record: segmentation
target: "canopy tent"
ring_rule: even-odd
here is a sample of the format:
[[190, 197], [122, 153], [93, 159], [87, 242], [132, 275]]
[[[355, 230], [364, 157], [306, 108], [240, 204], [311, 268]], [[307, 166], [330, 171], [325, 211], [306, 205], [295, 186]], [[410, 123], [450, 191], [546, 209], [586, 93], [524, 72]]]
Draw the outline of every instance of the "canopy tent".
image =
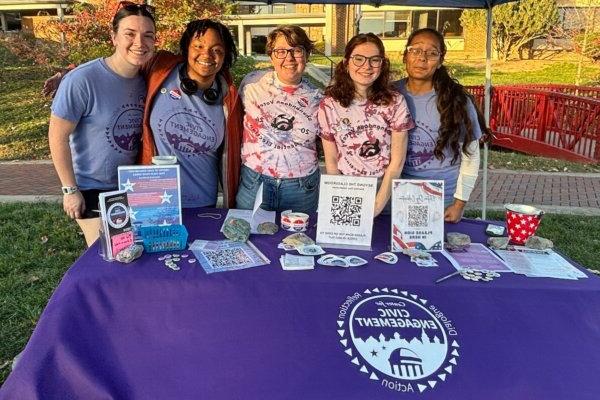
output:
[[[485, 121], [489, 128], [491, 97], [491, 56], [492, 24], [492, 8], [497, 5], [510, 2], [519, 1], [517, 0], [361, 0], [267, 0], [250, 0], [253, 1], [270, 4], [275, 3], [330, 4], [354, 4], [358, 5], [363, 4], [376, 6], [387, 5], [399, 5], [429, 7], [464, 8], [474, 8], [487, 9], [486, 50], [485, 94], [484, 111]], [[486, 142], [484, 145], [482, 186], [482, 218], [486, 219], [487, 196], [488, 146]]]
[[270, 4], [277, 3], [290, 3], [313, 4], [366, 4], [375, 6], [388, 5], [404, 5], [411, 6], [434, 7], [461, 8], [489, 8], [501, 4], [517, 0], [361, 0], [286, 0], [267, 0], [250, 0], [252, 1]]

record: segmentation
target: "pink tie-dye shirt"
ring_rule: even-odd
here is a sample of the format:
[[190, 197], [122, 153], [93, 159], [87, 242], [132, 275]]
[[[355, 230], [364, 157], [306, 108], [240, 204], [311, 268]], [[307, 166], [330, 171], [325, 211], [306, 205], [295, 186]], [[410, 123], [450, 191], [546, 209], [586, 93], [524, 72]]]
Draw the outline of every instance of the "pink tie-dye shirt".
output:
[[390, 161], [391, 145], [391, 136], [392, 132], [406, 131], [415, 126], [403, 96], [398, 93], [388, 106], [379, 106], [367, 101], [353, 101], [348, 108], [342, 107], [337, 101], [330, 97], [326, 97], [321, 101], [318, 113], [318, 119], [321, 131], [320, 135], [323, 140], [334, 141], [337, 147], [338, 155], [338, 170], [345, 175], [382, 177]]
[[242, 162], [256, 172], [276, 178], [298, 178], [310, 175], [319, 167], [316, 148], [316, 138], [319, 133], [319, 127], [317, 119], [317, 111], [322, 95], [318, 89], [304, 79], [296, 86], [286, 86], [278, 80], [274, 71], [258, 71], [248, 74], [241, 83], [239, 92], [243, 103], [245, 112], [243, 126]]

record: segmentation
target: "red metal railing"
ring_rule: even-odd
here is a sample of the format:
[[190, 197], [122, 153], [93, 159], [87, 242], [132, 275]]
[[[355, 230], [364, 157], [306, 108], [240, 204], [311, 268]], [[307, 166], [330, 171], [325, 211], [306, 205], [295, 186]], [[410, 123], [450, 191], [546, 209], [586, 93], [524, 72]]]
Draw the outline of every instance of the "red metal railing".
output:
[[[559, 85], [520, 85], [518, 86], [497, 86], [493, 87], [490, 127], [495, 136], [493, 144], [525, 153], [582, 162], [600, 163], [600, 88]], [[483, 86], [466, 88], [473, 95], [478, 106], [483, 110]], [[569, 94], [580, 92], [579, 96]]]

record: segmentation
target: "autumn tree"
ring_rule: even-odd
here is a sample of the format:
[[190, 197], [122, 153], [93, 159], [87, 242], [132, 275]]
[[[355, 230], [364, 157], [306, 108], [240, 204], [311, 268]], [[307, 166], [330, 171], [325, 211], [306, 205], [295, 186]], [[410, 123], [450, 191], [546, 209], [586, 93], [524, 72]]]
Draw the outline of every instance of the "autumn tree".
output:
[[[90, 4], [75, 4], [71, 18], [67, 18], [63, 21], [51, 21], [47, 25], [48, 36], [55, 36], [59, 33], [64, 33], [66, 47], [64, 51], [65, 56], [69, 61], [77, 63], [94, 58], [109, 55], [112, 49], [110, 34], [112, 27], [112, 19], [118, 8], [119, 0], [108, 0]], [[157, 36], [157, 48], [177, 51], [180, 36], [188, 22], [196, 19], [205, 18], [218, 19], [231, 8], [231, 2], [224, 0], [154, 0], [152, 3], [156, 10]]]
[[[530, 46], [534, 39], [545, 37], [559, 20], [558, 8], [555, 0], [522, 0], [517, 2], [507, 3], [493, 8], [492, 38], [494, 47], [497, 52], [498, 57], [506, 61], [509, 57], [516, 55], [522, 56], [522, 51], [526, 46]], [[461, 22], [464, 27], [475, 27], [486, 26], [486, 10], [466, 10], [462, 13]]]

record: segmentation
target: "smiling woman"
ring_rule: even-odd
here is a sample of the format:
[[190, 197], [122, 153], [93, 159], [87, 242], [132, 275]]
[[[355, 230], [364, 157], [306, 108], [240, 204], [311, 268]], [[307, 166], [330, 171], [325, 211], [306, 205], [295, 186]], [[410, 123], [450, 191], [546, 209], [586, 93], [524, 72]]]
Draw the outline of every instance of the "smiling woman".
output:
[[[223, 206], [233, 208], [240, 171], [241, 123], [241, 105], [229, 70], [237, 58], [238, 53], [229, 29], [220, 22], [206, 19], [192, 21], [188, 24], [180, 40], [180, 56], [163, 50], [152, 56], [143, 45], [145, 37], [141, 37], [130, 46], [127, 41], [133, 32], [124, 29], [120, 48], [115, 57], [120, 69], [124, 66], [135, 66], [135, 75], [139, 73], [148, 86], [138, 97], [143, 113], [120, 112], [117, 126], [126, 126], [133, 121], [142, 123], [141, 147], [137, 161], [143, 164], [150, 164], [154, 155], [175, 156], [180, 164], [182, 190], [181, 197], [183, 207], [216, 206], [219, 182], [223, 188]], [[120, 135], [114, 139], [120, 145], [130, 143], [137, 147], [139, 136], [132, 142], [128, 136]], [[106, 170], [116, 174], [116, 167], [108, 166]], [[56, 82], [46, 81], [48, 88], [56, 86]], [[112, 65], [112, 57], [106, 61]], [[129, 7], [147, 7], [134, 5]]]
[[408, 77], [396, 84], [405, 97], [417, 125], [410, 131], [407, 160], [402, 177], [408, 179], [444, 179], [445, 220], [449, 222], [460, 222], [465, 206], [475, 185], [479, 168], [479, 139], [486, 127], [470, 96], [458, 82], [450, 77], [444, 63], [446, 48], [443, 35], [433, 29], [425, 28], [414, 32], [410, 35], [403, 59]]
[[99, 193], [117, 188], [117, 166], [134, 163], [136, 157], [141, 133], [141, 125], [146, 87], [143, 80], [138, 74], [140, 67], [152, 57], [154, 51], [155, 27], [152, 7], [123, 2], [113, 19], [111, 38], [116, 51], [107, 59], [96, 59], [80, 66], [66, 76], [54, 99], [49, 126], [49, 145], [53, 161], [62, 185], [64, 211], [70, 217], [77, 220], [85, 236], [88, 245], [97, 239], [100, 221], [97, 211]]
[[251, 73], [245, 77], [240, 86], [240, 95], [245, 109], [241, 180], [236, 202], [238, 208], [252, 209], [258, 189], [263, 185], [263, 199], [262, 208], [276, 211], [291, 210], [302, 212], [313, 212], [317, 209], [319, 176], [316, 142], [319, 127], [315, 116], [321, 96], [320, 91], [302, 77], [313, 46], [305, 31], [296, 26], [280, 26], [269, 34], [267, 40], [267, 49], [273, 69]]
[[237, 58], [237, 50], [229, 29], [220, 22], [204, 19], [189, 22], [180, 40], [180, 57], [167, 52], [159, 52], [141, 71], [148, 83], [148, 95], [144, 117], [142, 146], [140, 160], [144, 164], [150, 163], [153, 155], [176, 156], [181, 167], [182, 207], [216, 206], [219, 181], [223, 186], [223, 204], [227, 207], [233, 207], [239, 177], [241, 130], [241, 109], [229, 69]]
[[318, 119], [320, 126], [327, 173], [360, 176], [372, 176], [378, 178], [378, 190], [376, 195], [374, 215], [388, 212], [392, 180], [399, 177], [405, 158], [407, 143], [407, 130], [414, 126], [403, 96], [393, 91], [389, 83], [389, 64], [382, 41], [373, 33], [354, 36], [346, 46], [344, 58], [337, 66], [333, 78], [333, 83], [327, 87], [318, 112]]

